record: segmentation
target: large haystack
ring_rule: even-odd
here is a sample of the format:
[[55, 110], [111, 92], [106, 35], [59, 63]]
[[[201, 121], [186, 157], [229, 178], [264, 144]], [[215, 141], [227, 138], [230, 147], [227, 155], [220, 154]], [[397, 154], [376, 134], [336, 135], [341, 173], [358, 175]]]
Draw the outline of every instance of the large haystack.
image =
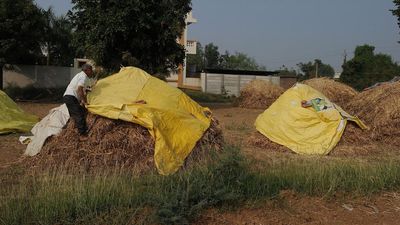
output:
[[281, 87], [276, 85], [269, 81], [259, 80], [253, 80], [244, 87], [241, 91], [240, 96], [238, 102], [240, 107], [247, 108], [267, 109], [285, 90]]
[[[153, 155], [154, 155], [154, 141], [146, 128], [136, 124], [119, 120], [114, 120], [102, 117], [97, 115], [89, 114], [87, 120], [89, 131], [87, 140], [82, 140], [81, 141], [73, 122], [69, 121], [65, 129], [59, 135], [49, 138], [39, 154], [31, 159], [31, 165], [35, 168], [44, 169], [58, 167], [66, 169], [82, 168], [89, 171], [95, 169], [111, 168], [120, 169], [127, 169], [139, 173], [151, 170], [155, 170]], [[205, 157], [209, 151], [214, 149], [218, 150], [222, 148], [222, 133], [216, 120], [212, 119], [211, 125], [198, 142], [186, 161], [197, 161]]]
[[[382, 149], [377, 146], [370, 137], [370, 130], [363, 130], [357, 126], [354, 122], [349, 121], [344, 132], [340, 141], [337, 146], [328, 154], [334, 156], [346, 157], [359, 156], [367, 156], [373, 154], [379, 154]], [[286, 147], [273, 142], [263, 135], [257, 131], [251, 134], [247, 139], [247, 144], [256, 147], [264, 149], [268, 151], [273, 151], [291, 153], [295, 153]]]
[[304, 84], [308, 85], [317, 90], [323, 94], [333, 102], [338, 105], [345, 108], [347, 107], [345, 107], [348, 103], [350, 101], [356, 96], [358, 92], [351, 87], [347, 85], [329, 78], [324, 77], [322, 78], [315, 78], [308, 80], [304, 81]]
[[400, 82], [395, 82], [393, 83], [387, 83], [362, 92], [347, 105], [347, 108], [349, 112], [360, 117], [371, 130], [371, 135], [374, 140], [393, 145], [400, 146]]

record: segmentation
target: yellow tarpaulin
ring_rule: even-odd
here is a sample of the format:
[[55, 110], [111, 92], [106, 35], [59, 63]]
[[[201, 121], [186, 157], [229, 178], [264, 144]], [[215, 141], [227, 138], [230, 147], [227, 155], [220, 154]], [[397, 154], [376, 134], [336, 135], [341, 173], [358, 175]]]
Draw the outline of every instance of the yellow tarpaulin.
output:
[[[92, 113], [113, 119], [118, 119], [131, 122], [136, 123], [147, 128], [152, 136], [155, 140], [155, 147], [154, 160], [157, 168], [160, 174], [167, 175], [176, 172], [182, 165], [185, 159], [192, 150], [197, 142], [210, 125], [210, 112], [208, 108], [203, 108], [178, 89], [170, 86], [165, 82], [153, 77], [140, 69], [132, 67], [122, 68], [120, 72], [99, 81], [88, 96], [88, 100], [89, 104], [88, 109]], [[144, 100], [147, 104], [138, 104], [134, 102]]]
[[[322, 94], [316, 90], [304, 84], [297, 84], [288, 90], [277, 99], [266, 111], [259, 115], [255, 123], [256, 129], [272, 141], [285, 146], [297, 153], [302, 154], [311, 154], [326, 155], [334, 148], [339, 141], [345, 129], [348, 120], [351, 120], [358, 124], [363, 130], [367, 127], [356, 117], [350, 115], [338, 106], [331, 102]], [[302, 101], [308, 101], [309, 105], [302, 107]]]
[[0, 134], [10, 133], [15, 132], [29, 132], [34, 125], [38, 122], [38, 118], [35, 116], [26, 113], [18, 107], [18, 106], [12, 99], [7, 96], [7, 94], [0, 90]]

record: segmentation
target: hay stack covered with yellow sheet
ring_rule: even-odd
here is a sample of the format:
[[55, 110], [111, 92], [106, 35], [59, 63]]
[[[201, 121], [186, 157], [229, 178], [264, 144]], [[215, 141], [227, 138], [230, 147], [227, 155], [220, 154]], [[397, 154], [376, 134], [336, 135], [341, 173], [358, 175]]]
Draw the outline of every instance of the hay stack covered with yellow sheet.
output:
[[293, 151], [300, 154], [307, 154], [326, 155], [338, 144], [345, 130], [348, 120], [353, 121], [361, 128], [366, 129], [366, 126], [356, 117], [350, 115], [333, 103], [325, 96], [321, 93], [307, 85], [303, 84], [295, 84], [297, 85], [289, 89], [283, 94], [263, 113], [259, 115], [255, 123], [256, 129], [269, 140], [266, 142], [258, 141], [259, 137], [256, 135], [249, 139], [251, 143], [258, 144], [267, 144], [266, 148], [280, 149], [284, 146]]
[[23, 111], [7, 94], [0, 90], [0, 134], [4, 134], [18, 132], [29, 132], [30, 130], [35, 124], [38, 120], [38, 118]]
[[279, 86], [274, 84], [270, 81], [258, 80], [253, 80], [246, 85], [241, 91], [238, 101], [240, 107], [244, 108], [248, 108], [263, 109], [267, 108], [284, 92], [283, 88]]
[[321, 77], [323, 78], [315, 78], [304, 81], [304, 84], [308, 85], [325, 95], [329, 100], [338, 105], [346, 109], [346, 105], [359, 93], [356, 90], [349, 86], [340, 82], [334, 80], [326, 77]]
[[[79, 137], [71, 121], [67, 124], [67, 128], [59, 135], [49, 139], [41, 151], [35, 158], [35, 164], [39, 166], [55, 164], [71, 167], [97, 168], [108, 167], [126, 168], [136, 170], [140, 172], [152, 168], [156, 168], [160, 174], [166, 175], [176, 172], [188, 160], [199, 158], [209, 150], [220, 149], [222, 144], [222, 135], [217, 121], [213, 119], [208, 108], [203, 108], [178, 89], [173, 87], [137, 68], [127, 67], [117, 73], [99, 81], [88, 96], [88, 109], [90, 113], [87, 119], [89, 131], [87, 141], [79, 141]], [[146, 103], [137, 103], [139, 100]]]

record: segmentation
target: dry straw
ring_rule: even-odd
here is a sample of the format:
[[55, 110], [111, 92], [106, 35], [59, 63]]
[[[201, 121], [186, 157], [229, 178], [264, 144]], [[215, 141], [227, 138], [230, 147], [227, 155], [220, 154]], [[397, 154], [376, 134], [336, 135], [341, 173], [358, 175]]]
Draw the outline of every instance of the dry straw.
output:
[[[344, 133], [343, 134], [341, 139], [337, 146], [330, 152], [330, 155], [343, 157], [350, 156], [354, 156], [369, 155], [372, 153], [379, 153], [379, 150], [370, 139], [368, 131], [361, 130], [355, 123], [349, 122]], [[286, 147], [273, 142], [259, 132], [254, 132], [249, 136], [247, 140], [247, 144], [259, 148], [269, 151], [293, 153], [290, 149]]]
[[358, 92], [351, 87], [347, 85], [340, 82], [335, 81], [332, 79], [324, 77], [325, 78], [316, 78], [304, 81], [304, 84], [308, 85], [317, 90], [326, 96], [329, 100], [342, 107], [346, 109], [345, 105], [355, 97], [358, 93]]
[[279, 86], [274, 84], [270, 81], [258, 80], [253, 80], [244, 87], [241, 91], [238, 101], [240, 107], [247, 108], [266, 109], [284, 92], [283, 88]]
[[262, 134], [260, 132], [256, 131], [257, 132], [253, 132], [247, 139], [247, 144], [260, 148], [267, 150], [273, 151], [286, 152], [293, 152], [288, 148], [286, 147], [271, 141], [272, 140], [270, 140]]
[[[44, 146], [39, 154], [30, 160], [31, 167], [39, 170], [57, 167], [61, 167], [66, 170], [78, 168], [88, 171], [107, 168], [128, 170], [139, 173], [155, 170], [153, 155], [154, 155], [154, 140], [151, 136], [146, 128], [136, 124], [119, 120], [113, 120], [96, 115], [88, 114], [87, 120], [89, 131], [87, 140], [81, 140], [73, 123], [69, 121], [65, 129], [58, 135], [54, 136], [47, 140]], [[222, 149], [223, 139], [221, 130], [217, 121], [212, 119], [211, 125], [198, 142], [187, 160], [190, 161], [199, 161], [208, 155], [208, 151]]]
[[364, 91], [357, 95], [346, 107], [349, 111], [349, 112], [358, 116], [370, 127], [371, 132], [371, 136], [374, 140], [379, 142], [397, 146], [400, 146], [400, 82], [395, 82], [393, 83], [387, 83], [368, 90]]
[[[363, 130], [357, 126], [353, 121], [349, 121], [341, 138], [337, 146], [328, 154], [336, 156], [357, 156], [368, 155], [376, 153], [380, 153], [381, 149], [370, 139], [370, 130]], [[254, 132], [248, 137], [247, 142], [249, 145], [264, 149], [266, 150], [284, 152], [293, 152], [288, 148], [273, 142], [259, 132]]]

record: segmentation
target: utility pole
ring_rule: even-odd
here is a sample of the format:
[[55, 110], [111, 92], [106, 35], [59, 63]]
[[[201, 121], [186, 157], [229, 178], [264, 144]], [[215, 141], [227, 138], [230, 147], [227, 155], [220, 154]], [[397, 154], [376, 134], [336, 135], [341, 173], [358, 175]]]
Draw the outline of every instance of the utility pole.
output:
[[316, 69], [315, 73], [315, 77], [318, 78], [318, 62], [319, 61], [315, 60], [315, 65]]

